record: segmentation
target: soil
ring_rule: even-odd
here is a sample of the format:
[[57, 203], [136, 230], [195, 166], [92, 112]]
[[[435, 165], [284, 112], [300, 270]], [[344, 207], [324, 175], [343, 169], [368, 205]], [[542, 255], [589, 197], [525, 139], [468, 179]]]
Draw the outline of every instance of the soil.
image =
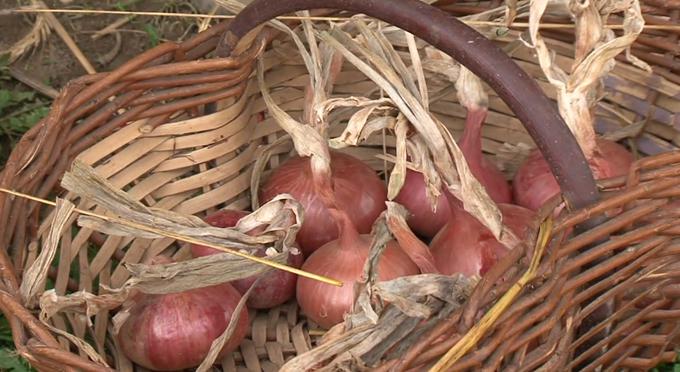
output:
[[[73, 39], [79, 48], [98, 72], [109, 71], [119, 66], [135, 56], [152, 47], [155, 41], [179, 41], [197, 33], [197, 19], [166, 17], [137, 16], [128, 23], [120, 27], [117, 32], [120, 37], [120, 44], [117, 48], [116, 34], [112, 33], [97, 39], [93, 39], [93, 33], [109, 25], [125, 15], [96, 14], [54, 14]], [[56, 32], [52, 31], [46, 41], [13, 64], [24, 71], [32, 77], [56, 89], [60, 89], [70, 80], [87, 73]], [[110, 1], [92, 0], [88, 1], [46, 0], [45, 4], [52, 9], [83, 9], [116, 10], [192, 13], [198, 12], [190, 1], [132, 0]], [[25, 14], [2, 15], [1, 10], [11, 9], [31, 2], [16, 0], [0, 0], [0, 54], [8, 50], [19, 40], [30, 32], [35, 19], [35, 15]]]
[[[55, 16], [96, 71], [101, 72], [111, 71], [134, 57], [160, 43], [167, 41], [181, 41], [197, 33], [199, 18], [190, 18], [137, 15], [127, 23], [117, 28], [115, 32], [109, 33], [99, 38], [93, 38], [95, 32], [129, 16], [117, 14], [90, 14], [54, 13]], [[52, 28], [46, 40], [27, 52], [10, 66], [20, 70], [30, 78], [59, 91], [68, 81], [88, 73], [56, 31]], [[150, 11], [172, 13], [197, 13], [209, 11], [212, 0], [123, 0], [113, 1], [91, 0], [87, 1], [67, 0], [43, 0], [50, 9]], [[31, 32], [37, 16], [31, 13], [9, 14], [9, 10], [31, 4], [33, 0], [0, 0], [0, 56], [4, 55], [20, 40]], [[0, 171], [18, 137], [3, 135], [0, 130]], [[5, 77], [0, 80], [0, 88], [15, 92], [26, 91], [33, 89], [16, 80]]]

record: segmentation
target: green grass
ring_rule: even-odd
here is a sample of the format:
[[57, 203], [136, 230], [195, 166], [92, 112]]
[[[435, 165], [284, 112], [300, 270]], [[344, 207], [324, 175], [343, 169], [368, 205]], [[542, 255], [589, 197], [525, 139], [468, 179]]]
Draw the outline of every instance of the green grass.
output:
[[22, 135], [46, 115], [49, 111], [51, 100], [44, 98], [31, 90], [26, 90], [17, 82], [13, 80], [9, 73], [7, 64], [8, 60], [8, 56], [4, 55], [0, 57], [0, 165], [3, 165], [11, 150], [11, 148]]
[[159, 45], [160, 41], [160, 37], [158, 29], [154, 25], [150, 24], [146, 24], [145, 27], [145, 31], [147, 34], [149, 41], [150, 47], [155, 47]]
[[0, 371], [17, 372], [24, 372], [35, 371], [30, 366], [26, 360], [19, 356], [14, 348], [11, 332], [8, 322], [5, 317], [0, 314]]
[[676, 361], [673, 363], [664, 363], [651, 370], [651, 372], [680, 372], [680, 361], [678, 357], [676, 357]]

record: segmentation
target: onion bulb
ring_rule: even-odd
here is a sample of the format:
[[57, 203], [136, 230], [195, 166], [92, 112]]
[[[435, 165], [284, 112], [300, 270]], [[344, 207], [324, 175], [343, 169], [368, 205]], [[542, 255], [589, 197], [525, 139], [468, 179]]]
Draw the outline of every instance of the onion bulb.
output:
[[[277, 269], [271, 269], [265, 273], [230, 282], [242, 295], [252, 286], [257, 278], [262, 277], [253, 289], [247, 301], [249, 307], [257, 309], [268, 309], [283, 304], [294, 297], [297, 279], [297, 275], [289, 272]], [[230, 210], [221, 210], [208, 216], [204, 220], [210, 225], [223, 228], [235, 226], [241, 218], [247, 216], [249, 212]], [[192, 256], [199, 257], [223, 252], [209, 247], [193, 244], [191, 248]], [[297, 254], [289, 253], [287, 264], [298, 269], [302, 264], [303, 258], [301, 253]], [[261, 249], [254, 252], [254, 256], [265, 257], [265, 249]], [[264, 227], [259, 227], [248, 232], [248, 234], [256, 234], [263, 231]]]
[[[329, 242], [314, 252], [304, 263], [302, 270], [336, 279], [343, 282], [342, 288], [310, 279], [299, 277], [297, 285], [297, 300], [304, 314], [320, 326], [327, 329], [343, 321], [344, 314], [351, 311], [355, 299], [354, 284], [362, 278], [364, 265], [368, 255], [371, 241], [370, 235], [354, 235], [350, 232], [340, 239]], [[418, 269], [396, 242], [392, 239], [379, 259], [378, 270], [378, 277], [380, 282], [418, 273]]]
[[[306, 271], [340, 280], [343, 284], [339, 287], [306, 278], [300, 277], [297, 284], [297, 300], [304, 314], [324, 328], [329, 328], [343, 321], [344, 314], [351, 311], [355, 299], [354, 284], [361, 279], [365, 262], [368, 256], [371, 239], [370, 235], [361, 235], [358, 230], [371, 231], [373, 218], [364, 225], [357, 225], [355, 220], [350, 217], [355, 206], [342, 201], [339, 187], [347, 187], [340, 176], [352, 168], [357, 168], [350, 182], [363, 184], [377, 177], [367, 166], [361, 164], [339, 167], [337, 159], [334, 167], [332, 157], [328, 155], [314, 160], [317, 166], [311, 174], [298, 178], [311, 180], [311, 186], [305, 186], [314, 191], [314, 197], [324, 208], [338, 233], [338, 237], [323, 245], [309, 256], [301, 268]], [[418, 268], [393, 240], [379, 258], [378, 269], [379, 280], [387, 280], [418, 273]], [[305, 223], [314, 224], [327, 222], [310, 218], [306, 210]], [[358, 174], [364, 168], [374, 176], [363, 180]], [[353, 200], [364, 199], [354, 194]], [[379, 209], [386, 208], [386, 203], [379, 201], [384, 206]], [[335, 174], [337, 168], [340, 175]]]
[[[560, 188], [542, 154], [536, 148], [529, 156], [519, 169], [513, 180], [515, 200], [517, 204], [529, 209], [536, 211], [542, 207], [548, 200], [560, 193]], [[594, 176], [597, 180], [621, 176], [627, 173], [633, 161], [633, 155], [617, 142], [597, 138], [595, 150], [588, 161]]]
[[[304, 220], [297, 237], [297, 241], [306, 257], [326, 243], [338, 238], [339, 234], [333, 218], [320, 199], [312, 181], [312, 174], [309, 157], [301, 157], [297, 156], [289, 159], [273, 171], [272, 175], [267, 179], [260, 191], [260, 200], [267, 202], [279, 194], [287, 193], [293, 196], [304, 208]], [[357, 230], [362, 234], [369, 233], [375, 220], [385, 208], [386, 188], [383, 182], [370, 167], [361, 161], [347, 154], [331, 151], [331, 161], [332, 185], [337, 202], [343, 207]]]
[[[268, 272], [261, 274], [261, 279], [253, 289], [247, 301], [248, 306], [255, 309], [268, 309], [285, 303], [294, 297], [298, 278], [296, 274], [286, 271], [278, 269], [270, 269]], [[243, 295], [254, 283], [259, 276], [255, 275], [250, 277], [230, 282], [235, 288]], [[300, 268], [304, 261], [302, 253], [295, 254], [289, 252], [287, 263], [288, 266]], [[265, 250], [258, 250], [255, 255], [261, 257], [265, 257]]]
[[[139, 293], [134, 297], [129, 316], [123, 324], [117, 336], [124, 354], [132, 361], [148, 369], [162, 371], [181, 370], [198, 366], [209, 352], [212, 342], [225, 331], [242, 296], [230, 285], [226, 283], [169, 294], [145, 294]], [[225, 344], [219, 355], [223, 357], [237, 348], [247, 333], [249, 323], [247, 309], [243, 307], [235, 331]]]
[[[482, 276], [500, 259], [507, 254], [508, 248], [496, 240], [492, 233], [473, 216], [467, 212], [460, 206], [453, 204], [452, 209], [454, 216], [434, 238], [431, 243], [430, 248], [437, 268], [443, 275], [452, 275], [458, 273], [468, 276], [478, 275]], [[503, 216], [503, 222], [520, 240], [525, 238], [535, 213], [525, 208], [510, 204], [497, 204]]]
[[496, 203], [510, 203], [512, 200], [512, 192], [509, 183], [501, 171], [483, 155], [481, 141], [481, 127], [487, 115], [487, 109], [480, 107], [473, 109], [468, 109], [464, 131], [459, 144], [460, 148], [464, 155], [471, 172], [486, 190], [490, 198]]
[[445, 189], [438, 197], [436, 203], [436, 209], [433, 211], [431, 205], [426, 193], [426, 186], [423, 174], [412, 170], [407, 170], [402, 188], [394, 201], [402, 205], [408, 210], [410, 214], [407, 220], [409, 226], [413, 231], [421, 236], [429, 238], [433, 237], [446, 223], [451, 218], [451, 214], [446, 196], [444, 195]]
[[[481, 144], [481, 127], [487, 115], [487, 110], [482, 107], [475, 107], [468, 110], [464, 131], [459, 143], [462, 152], [472, 173], [486, 190], [493, 201], [497, 203], [510, 203], [512, 198], [512, 192], [509, 184], [500, 170], [483, 156]], [[432, 210], [431, 205], [427, 197], [424, 177], [421, 173], [408, 170], [401, 190], [395, 201], [402, 205], [411, 213], [408, 220], [409, 226], [415, 233], [431, 239], [452, 217], [444, 189], [436, 202], [436, 211]]]

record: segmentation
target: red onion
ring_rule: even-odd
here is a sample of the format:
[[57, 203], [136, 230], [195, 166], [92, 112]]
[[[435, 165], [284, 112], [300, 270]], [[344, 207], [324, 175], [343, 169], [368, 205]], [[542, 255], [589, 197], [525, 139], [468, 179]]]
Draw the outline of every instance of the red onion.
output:
[[488, 194], [495, 203], [510, 203], [512, 200], [512, 194], [510, 186], [504, 175], [496, 166], [483, 156], [481, 142], [481, 127], [487, 115], [487, 110], [481, 107], [474, 109], [468, 109], [464, 132], [459, 144], [469, 167], [472, 173], [478, 180], [486, 190]]
[[[240, 219], [248, 215], [249, 212], [234, 210], [220, 210], [205, 217], [204, 221], [212, 226], [223, 228], [234, 227]], [[200, 245], [193, 244], [190, 246], [192, 255], [195, 257], [200, 257], [223, 252], [216, 249]], [[253, 231], [253, 233], [260, 232], [263, 230], [258, 228]]]
[[[253, 289], [247, 301], [248, 306], [255, 309], [268, 309], [285, 303], [294, 297], [296, 289], [296, 284], [298, 279], [297, 275], [289, 272], [277, 269], [273, 269], [263, 274], [261, 279]], [[247, 278], [234, 281], [231, 284], [243, 295], [254, 283], [258, 276], [252, 276]], [[292, 267], [299, 268], [303, 263], [304, 259], [302, 253], [296, 254], [289, 253], [287, 265]], [[261, 257], [265, 256], [264, 250], [258, 250], [255, 255]]]
[[[362, 278], [364, 264], [368, 255], [371, 239], [370, 235], [357, 235], [352, 231], [344, 234], [340, 239], [329, 242], [314, 252], [305, 262], [301, 269], [309, 272], [334, 278], [343, 282], [343, 287], [337, 287], [310, 279], [299, 277], [297, 285], [297, 300], [304, 314], [322, 327], [327, 329], [343, 321], [344, 314], [351, 311], [355, 299], [354, 284]], [[418, 273], [418, 268], [394, 240], [389, 242], [388, 246], [379, 259], [378, 275], [380, 282]]]
[[[510, 203], [512, 195], [509, 184], [500, 170], [483, 156], [481, 145], [481, 126], [487, 116], [487, 109], [478, 106], [468, 109], [464, 131], [459, 143], [461, 149], [472, 173], [485, 188], [490, 197], [497, 203]], [[407, 170], [404, 184], [395, 201], [407, 208], [411, 215], [407, 222], [413, 231], [422, 236], [431, 238], [451, 219], [451, 213], [443, 189], [436, 205], [436, 212], [432, 210], [429, 200], [426, 195], [424, 176], [420, 173]]]
[[[123, 353], [134, 362], [148, 369], [161, 371], [180, 370], [198, 366], [206, 356], [213, 341], [224, 332], [230, 321], [241, 296], [231, 285], [225, 283], [208, 287], [194, 289], [178, 293], [155, 295], [139, 294], [134, 298], [129, 317], [121, 327], [118, 337]], [[247, 309], [243, 308], [235, 331], [219, 353], [223, 357], [237, 348], [247, 333], [249, 323]]]
[[[545, 160], [539, 150], [534, 150], [517, 172], [513, 182], [515, 199], [517, 204], [536, 211], [550, 199], [560, 193], [560, 189]], [[626, 175], [633, 161], [633, 155], [622, 146], [617, 143], [603, 139], [597, 139], [595, 150], [592, 156], [588, 159], [590, 167], [596, 179], [604, 179]]]
[[[431, 251], [437, 267], [442, 274], [449, 275], [461, 273], [467, 276], [478, 275], [483, 275], [501, 258], [508, 252], [507, 248], [495, 239], [492, 233], [475, 218], [460, 206], [453, 206], [452, 210], [454, 215], [451, 221], [435, 236], [430, 245]], [[503, 223], [520, 239], [525, 238], [528, 228], [534, 217], [534, 213], [522, 207], [510, 204], [497, 204], [503, 216]]]
[[[358, 171], [368, 169], [373, 176], [368, 179], [378, 178], [369, 168], [361, 164], [339, 167], [337, 159], [334, 169], [331, 154], [327, 152], [326, 157], [310, 159], [315, 165], [314, 171], [308, 176], [311, 186], [304, 185], [315, 191], [314, 200], [322, 204], [339, 233], [338, 238], [327, 243], [312, 253], [302, 266], [303, 270], [343, 281], [343, 285], [339, 287], [306, 278], [300, 277], [297, 284], [297, 300], [304, 314], [324, 328], [329, 328], [342, 321], [345, 313], [351, 311], [355, 299], [354, 284], [361, 279], [365, 262], [369, 252], [371, 237], [366, 235], [360, 235], [355, 221], [350, 217], [353, 205], [345, 203], [340, 199], [341, 192], [337, 186], [344, 186], [341, 175], [354, 167]], [[400, 248], [397, 243], [392, 241], [379, 259], [378, 276], [380, 280], [387, 280], [402, 276], [418, 273], [418, 268]], [[326, 225], [326, 221], [310, 219], [306, 213], [305, 221], [313, 226], [319, 223]], [[351, 181], [363, 186], [366, 182], [355, 174]], [[372, 219], [369, 224], [359, 226], [363, 231], [371, 230]], [[336, 168], [340, 175], [335, 175]], [[357, 195], [352, 199], [357, 200]]]
[[[297, 278], [297, 275], [286, 271], [273, 269], [261, 275], [262, 277], [251, 293], [247, 301], [247, 305], [252, 308], [259, 309], [268, 309], [282, 304], [294, 297]], [[204, 220], [211, 225], [224, 228], [235, 226], [241, 218], [247, 216], [249, 212], [230, 210], [221, 210], [208, 216]], [[255, 275], [250, 277], [230, 282], [234, 287], [243, 295], [253, 284], [259, 276]], [[191, 249], [193, 257], [199, 257], [217, 253], [221, 253], [221, 251], [208, 247], [199, 245], [191, 245]], [[293, 254], [290, 252], [288, 258], [287, 265], [299, 268], [304, 260], [302, 254]], [[265, 257], [265, 249], [255, 251], [254, 256]], [[256, 234], [264, 230], [258, 227], [247, 234]]]
[[[287, 193], [293, 196], [304, 207], [304, 221], [297, 236], [297, 241], [306, 257], [323, 245], [339, 237], [337, 226], [322, 201], [318, 197], [318, 193], [313, 184], [309, 157], [293, 157], [285, 162], [274, 171], [260, 191], [260, 199], [264, 202], [269, 201], [278, 194]], [[386, 188], [384, 184], [372, 169], [364, 163], [350, 155], [331, 151], [331, 167], [334, 196], [349, 216], [355, 227], [362, 234], [369, 233], [375, 220], [385, 208]]]
[[402, 205], [409, 211], [410, 215], [407, 221], [413, 232], [425, 237], [432, 238], [443, 227], [450, 218], [451, 214], [447, 200], [442, 189], [442, 194], [438, 197], [435, 211], [433, 211], [429, 200], [426, 194], [426, 187], [423, 173], [407, 170], [403, 186], [394, 201]]

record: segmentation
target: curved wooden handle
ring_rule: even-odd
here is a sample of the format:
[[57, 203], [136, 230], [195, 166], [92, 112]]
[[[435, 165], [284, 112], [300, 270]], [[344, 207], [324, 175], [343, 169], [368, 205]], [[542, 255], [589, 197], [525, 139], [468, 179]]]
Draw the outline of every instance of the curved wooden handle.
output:
[[478, 32], [441, 10], [418, 0], [254, 0], [233, 19], [217, 48], [218, 56], [228, 56], [240, 38], [259, 25], [276, 17], [296, 11], [324, 8], [357, 12], [382, 20], [409, 32], [434, 46], [458, 61], [490, 85], [521, 121], [546, 159], [560, 186], [565, 199], [570, 207], [579, 209], [599, 200], [599, 194], [587, 161], [576, 140], [562, 119], [556, 107], [543, 93], [537, 83], [500, 49]]

